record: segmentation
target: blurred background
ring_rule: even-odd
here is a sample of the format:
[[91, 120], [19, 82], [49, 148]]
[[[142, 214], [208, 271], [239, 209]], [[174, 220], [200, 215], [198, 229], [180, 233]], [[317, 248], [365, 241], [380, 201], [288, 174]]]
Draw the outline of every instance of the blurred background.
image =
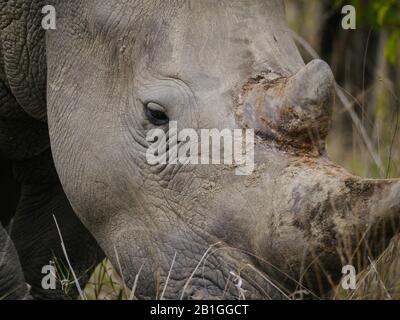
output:
[[[337, 97], [335, 106], [333, 127], [329, 138], [328, 149], [330, 157], [353, 173], [363, 176], [377, 178], [400, 177], [400, 73], [400, 0], [352, 0], [346, 1], [324, 0], [287, 0], [286, 3], [289, 25], [295, 33], [295, 38], [305, 60], [308, 61], [317, 55], [330, 64], [342, 94]], [[345, 15], [341, 13], [343, 5], [352, 4], [356, 9], [357, 19], [356, 30], [343, 30], [341, 21]]]
[[[338, 85], [332, 128], [328, 141], [328, 152], [331, 159], [356, 175], [373, 178], [400, 178], [400, 0], [286, 0], [287, 18], [298, 46], [306, 62], [318, 56], [330, 64]], [[358, 274], [357, 289], [353, 291], [344, 291], [337, 287], [336, 299], [400, 299], [400, 239], [398, 236], [387, 251], [366, 270]], [[355, 6], [357, 22], [355, 30], [343, 30], [342, 25], [342, 7], [349, 4]]]

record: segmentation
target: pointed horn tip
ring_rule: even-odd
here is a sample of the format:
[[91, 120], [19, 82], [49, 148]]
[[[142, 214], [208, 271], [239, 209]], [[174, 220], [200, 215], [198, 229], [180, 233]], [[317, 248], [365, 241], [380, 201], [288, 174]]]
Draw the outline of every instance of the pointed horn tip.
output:
[[334, 94], [335, 79], [330, 66], [325, 62], [321, 60], [314, 60], [309, 63], [290, 79], [288, 87], [290, 94], [293, 98], [307, 98], [307, 100], [313, 100], [317, 102], [331, 100]]

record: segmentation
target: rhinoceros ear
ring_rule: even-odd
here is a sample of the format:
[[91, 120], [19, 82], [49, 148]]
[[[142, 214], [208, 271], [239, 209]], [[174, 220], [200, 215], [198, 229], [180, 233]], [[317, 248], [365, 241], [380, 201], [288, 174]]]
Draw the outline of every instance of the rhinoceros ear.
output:
[[30, 298], [28, 286], [25, 282], [18, 256], [13, 243], [0, 223], [0, 300], [17, 300], [28, 299]]
[[27, 114], [36, 119], [45, 122], [46, 120], [46, 70], [45, 37], [45, 30], [41, 27], [43, 18], [42, 9], [45, 4], [43, 0], [19, 0], [15, 1], [7, 1], [1, 6], [0, 11], [2, 18], [0, 25], [0, 60], [0, 78], [9, 88], [19, 105]]

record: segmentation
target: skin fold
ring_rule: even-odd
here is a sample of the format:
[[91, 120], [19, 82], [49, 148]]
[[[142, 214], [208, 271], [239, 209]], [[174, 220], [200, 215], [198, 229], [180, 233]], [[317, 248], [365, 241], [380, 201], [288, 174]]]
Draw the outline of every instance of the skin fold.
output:
[[[53, 184], [22, 188], [24, 197], [18, 214], [28, 221], [30, 213], [25, 208], [37, 208], [47, 216], [53, 210], [66, 217], [63, 222], [79, 268], [96, 260], [96, 245], [74, 250], [74, 239], [87, 236], [84, 229], [70, 228], [72, 216], [76, 215], [114, 265], [120, 267], [127, 286], [132, 287], [137, 276], [136, 296], [141, 299], [163, 298], [168, 299], [287, 299], [295, 290], [308, 289], [315, 296], [325, 296], [339, 279], [343, 265], [354, 263], [354, 251], [360, 251], [364, 265], [368, 256], [375, 257], [383, 251], [399, 228], [400, 184], [397, 180], [373, 181], [355, 177], [330, 161], [325, 151], [325, 140], [330, 126], [335, 84], [332, 73], [324, 62], [317, 60], [305, 65], [292, 39], [286, 23], [283, 2], [278, 0], [198, 1], [183, 0], [169, 1], [76, 0], [72, 1], [53, 1], [57, 14], [57, 29], [46, 32], [46, 60], [36, 70], [47, 68], [45, 114], [33, 105], [24, 106], [24, 99], [17, 99], [23, 111], [36, 121], [47, 124], [51, 155], [46, 168], [55, 167]], [[178, 129], [255, 129], [255, 170], [250, 176], [236, 176], [234, 165], [199, 165], [179, 164], [151, 165], [146, 161], [147, 133], [156, 127], [168, 133], [168, 124], [154, 125], [145, 111], [150, 102], [161, 106], [169, 120], [178, 122]], [[14, 238], [19, 253], [33, 241], [23, 235], [29, 232], [23, 226]], [[35, 258], [22, 254], [21, 260], [25, 275], [30, 274]], [[37, 244], [38, 249], [47, 246], [42, 238]], [[182, 148], [185, 142], [179, 141], [177, 148]], [[39, 87], [38, 97], [45, 94]]]
[[[66, 265], [65, 257], [61, 249], [59, 236], [53, 218], [53, 214], [61, 226], [61, 232], [68, 248], [69, 257], [82, 283], [87, 281], [89, 270], [102, 260], [103, 254], [96, 242], [75, 215], [66, 197], [58, 178], [51, 155], [47, 121], [46, 100], [47, 70], [44, 31], [40, 26], [42, 17], [41, 10], [45, 1], [0, 1], [0, 159], [2, 176], [0, 220], [7, 232], [0, 226], [0, 299], [24, 299], [28, 298], [43, 299], [55, 299], [76, 298], [77, 292], [74, 286], [66, 295], [58, 280], [57, 290], [43, 290], [41, 283], [43, 277], [42, 268], [56, 259], [60, 265]], [[26, 282], [30, 289], [28, 293]]]
[[0, 244], [2, 245], [0, 251], [0, 273], [2, 276], [0, 279], [0, 299], [29, 299], [29, 293], [28, 286], [26, 285], [16, 250], [6, 231], [0, 225]]

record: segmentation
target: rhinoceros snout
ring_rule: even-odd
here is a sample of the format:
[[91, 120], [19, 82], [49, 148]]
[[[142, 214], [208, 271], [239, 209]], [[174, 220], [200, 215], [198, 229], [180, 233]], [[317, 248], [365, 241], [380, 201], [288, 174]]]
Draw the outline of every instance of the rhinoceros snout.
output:
[[335, 84], [334, 77], [330, 68], [326, 63], [320, 60], [313, 60], [291, 77], [272, 76], [268, 74], [252, 79], [244, 86], [240, 102], [245, 126], [254, 128], [260, 134], [285, 144], [297, 147], [316, 146], [322, 148], [330, 127]]

